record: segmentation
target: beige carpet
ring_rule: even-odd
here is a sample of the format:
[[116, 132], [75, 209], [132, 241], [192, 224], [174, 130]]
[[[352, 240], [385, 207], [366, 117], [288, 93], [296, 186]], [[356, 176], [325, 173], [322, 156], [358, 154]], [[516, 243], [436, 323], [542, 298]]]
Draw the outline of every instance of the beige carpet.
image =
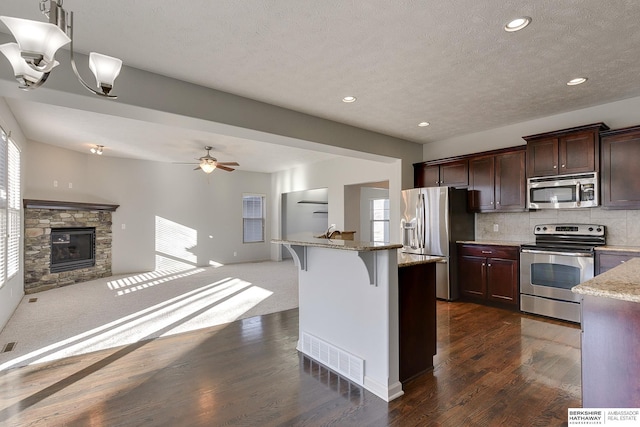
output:
[[245, 263], [178, 271], [157, 271], [139, 274], [116, 276], [77, 284], [25, 296], [10, 320], [0, 334], [0, 349], [9, 343], [16, 342], [13, 351], [0, 353], [0, 371], [13, 368], [133, 343], [142, 340], [205, 328], [249, 317], [276, 312], [298, 307], [297, 270], [291, 260], [280, 262]]

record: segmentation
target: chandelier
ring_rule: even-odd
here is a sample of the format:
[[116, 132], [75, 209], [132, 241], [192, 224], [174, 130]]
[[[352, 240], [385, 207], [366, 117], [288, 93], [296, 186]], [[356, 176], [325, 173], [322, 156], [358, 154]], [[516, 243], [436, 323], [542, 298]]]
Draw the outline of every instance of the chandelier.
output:
[[62, 8], [63, 0], [40, 0], [40, 10], [49, 19], [49, 23], [5, 16], [0, 16], [0, 20], [6, 25], [17, 42], [0, 45], [0, 50], [7, 58], [11, 64], [20, 89], [31, 90], [41, 86], [47, 79], [52, 69], [60, 64], [54, 57], [57, 50], [63, 46], [70, 44], [70, 60], [73, 71], [80, 82], [85, 88], [97, 95], [113, 99], [118, 97], [110, 94], [116, 78], [120, 72], [123, 62], [119, 59], [93, 52], [89, 53], [89, 67], [95, 76], [97, 89], [93, 88], [84, 81], [78, 72], [74, 58], [73, 39], [73, 12], [67, 12]]

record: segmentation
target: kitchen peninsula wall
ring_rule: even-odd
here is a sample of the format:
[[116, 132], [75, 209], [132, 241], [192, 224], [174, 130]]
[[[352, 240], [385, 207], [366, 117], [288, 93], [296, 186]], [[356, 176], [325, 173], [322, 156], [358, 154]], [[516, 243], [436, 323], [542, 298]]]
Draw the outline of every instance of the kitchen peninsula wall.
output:
[[[610, 210], [599, 208], [580, 209], [541, 210], [517, 213], [476, 213], [476, 240], [502, 241], [509, 242], [526, 242], [534, 240], [533, 229], [536, 224], [578, 223], [586, 223], [601, 224], [606, 226], [606, 237], [607, 245], [632, 246], [640, 246], [640, 210]], [[496, 224], [499, 231], [493, 231]]]

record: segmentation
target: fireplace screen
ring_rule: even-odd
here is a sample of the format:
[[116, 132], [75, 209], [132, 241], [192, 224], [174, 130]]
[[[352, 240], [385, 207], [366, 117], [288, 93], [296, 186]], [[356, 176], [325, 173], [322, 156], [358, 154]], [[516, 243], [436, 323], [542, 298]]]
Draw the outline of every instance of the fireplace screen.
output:
[[51, 230], [51, 258], [50, 271], [53, 273], [73, 270], [83, 268], [91, 267], [95, 265], [95, 228], [58, 228]]

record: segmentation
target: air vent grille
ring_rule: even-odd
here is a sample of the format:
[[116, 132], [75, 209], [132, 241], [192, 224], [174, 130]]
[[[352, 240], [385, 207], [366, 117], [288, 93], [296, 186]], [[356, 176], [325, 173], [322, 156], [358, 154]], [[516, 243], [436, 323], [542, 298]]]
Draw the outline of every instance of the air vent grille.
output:
[[303, 331], [302, 338], [302, 351], [306, 354], [338, 373], [360, 385], [364, 384], [364, 360]]

